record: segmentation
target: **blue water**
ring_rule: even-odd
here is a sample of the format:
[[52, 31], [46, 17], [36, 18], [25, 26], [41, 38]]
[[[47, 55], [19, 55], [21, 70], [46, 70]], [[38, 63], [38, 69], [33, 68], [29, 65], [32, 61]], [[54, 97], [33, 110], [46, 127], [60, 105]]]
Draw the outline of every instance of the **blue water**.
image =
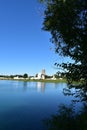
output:
[[0, 83], [0, 130], [46, 130], [45, 126], [43, 124], [43, 120], [51, 116], [51, 115], [56, 113], [58, 109], [58, 106], [62, 104], [67, 104], [67, 105], [71, 104], [71, 100], [74, 98], [71, 96], [64, 96], [63, 92], [63, 88], [67, 88], [67, 84], [65, 83], [50, 83], [32, 82], [13, 81], [11, 81], [1, 80]]

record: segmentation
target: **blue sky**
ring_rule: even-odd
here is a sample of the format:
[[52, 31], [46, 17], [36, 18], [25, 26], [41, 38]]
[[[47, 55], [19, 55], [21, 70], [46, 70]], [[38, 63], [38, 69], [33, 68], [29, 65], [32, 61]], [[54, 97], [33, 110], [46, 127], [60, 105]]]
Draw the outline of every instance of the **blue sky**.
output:
[[38, 0], [31, 0], [33, 1], [27, 0], [0, 0], [0, 74], [9, 74], [7, 75], [14, 74], [22, 74], [27, 73], [30, 75], [34, 75], [39, 72], [44, 68], [46, 71], [46, 72], [48, 75], [53, 74], [57, 72], [57, 70], [53, 67], [55, 62], [61, 62], [65, 60], [67, 60], [66, 59], [59, 57], [58, 54], [55, 54], [53, 45], [49, 40], [51, 36], [49, 33], [42, 30], [42, 24], [43, 20], [40, 4], [39, 6]]

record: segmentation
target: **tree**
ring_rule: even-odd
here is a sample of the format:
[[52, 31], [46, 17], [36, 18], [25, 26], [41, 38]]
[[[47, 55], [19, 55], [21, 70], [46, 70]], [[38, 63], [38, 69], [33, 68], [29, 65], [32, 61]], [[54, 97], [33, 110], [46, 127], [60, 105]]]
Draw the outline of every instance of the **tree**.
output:
[[23, 76], [24, 78], [28, 78], [28, 74], [26, 72]]
[[[84, 79], [84, 82], [87, 86], [87, 0], [39, 0], [45, 2], [44, 19], [43, 25], [43, 29], [50, 32], [52, 36], [51, 41], [55, 44], [56, 48], [56, 52], [63, 56], [68, 56], [75, 61], [74, 62], [72, 65], [71, 63], [65, 64], [63, 63], [61, 66], [62, 68], [67, 69], [67, 78], [72, 81], [72, 80], [79, 79], [77, 80]], [[59, 64], [57, 64], [55, 65], [59, 66]]]

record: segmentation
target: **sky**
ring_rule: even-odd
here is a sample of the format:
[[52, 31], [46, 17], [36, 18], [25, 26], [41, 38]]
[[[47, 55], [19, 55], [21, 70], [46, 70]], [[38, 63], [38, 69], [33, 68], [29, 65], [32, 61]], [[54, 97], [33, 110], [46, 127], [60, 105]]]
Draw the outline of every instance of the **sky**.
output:
[[43, 25], [42, 26], [43, 20], [43, 14], [41, 10], [42, 7], [41, 6], [38, 2], [38, 0], [0, 0], [0, 74], [4, 74], [8, 75], [15, 74], [21, 74], [28, 73], [28, 75], [34, 75], [40, 72], [41, 72], [42, 68], [46, 70], [46, 74], [51, 75], [55, 74], [58, 70], [54, 67], [54, 63], [57, 62], [62, 62], [65, 60], [69, 61], [68, 57], [67, 59], [65, 59], [57, 54], [56, 55], [54, 49], [55, 47], [50, 41], [51, 36], [49, 32], [46, 32], [41, 29]]

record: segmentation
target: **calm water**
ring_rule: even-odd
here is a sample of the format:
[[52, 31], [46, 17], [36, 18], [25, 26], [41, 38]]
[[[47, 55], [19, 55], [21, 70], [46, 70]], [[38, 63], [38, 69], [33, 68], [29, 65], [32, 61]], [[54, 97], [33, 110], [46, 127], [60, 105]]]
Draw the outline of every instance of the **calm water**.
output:
[[[6, 81], [2, 80], [4, 81], [0, 81], [0, 130], [46, 130], [45, 126], [43, 124], [43, 119], [50, 117], [51, 115], [56, 113], [60, 104], [67, 104], [67, 105], [71, 104], [71, 100], [74, 98], [71, 96], [64, 96], [63, 92], [63, 88], [66, 88], [68, 84], [64, 83], [50, 83], [32, 82], [28, 82], [10, 81]], [[77, 106], [78, 109], [78, 105], [80, 105], [79, 103]]]

